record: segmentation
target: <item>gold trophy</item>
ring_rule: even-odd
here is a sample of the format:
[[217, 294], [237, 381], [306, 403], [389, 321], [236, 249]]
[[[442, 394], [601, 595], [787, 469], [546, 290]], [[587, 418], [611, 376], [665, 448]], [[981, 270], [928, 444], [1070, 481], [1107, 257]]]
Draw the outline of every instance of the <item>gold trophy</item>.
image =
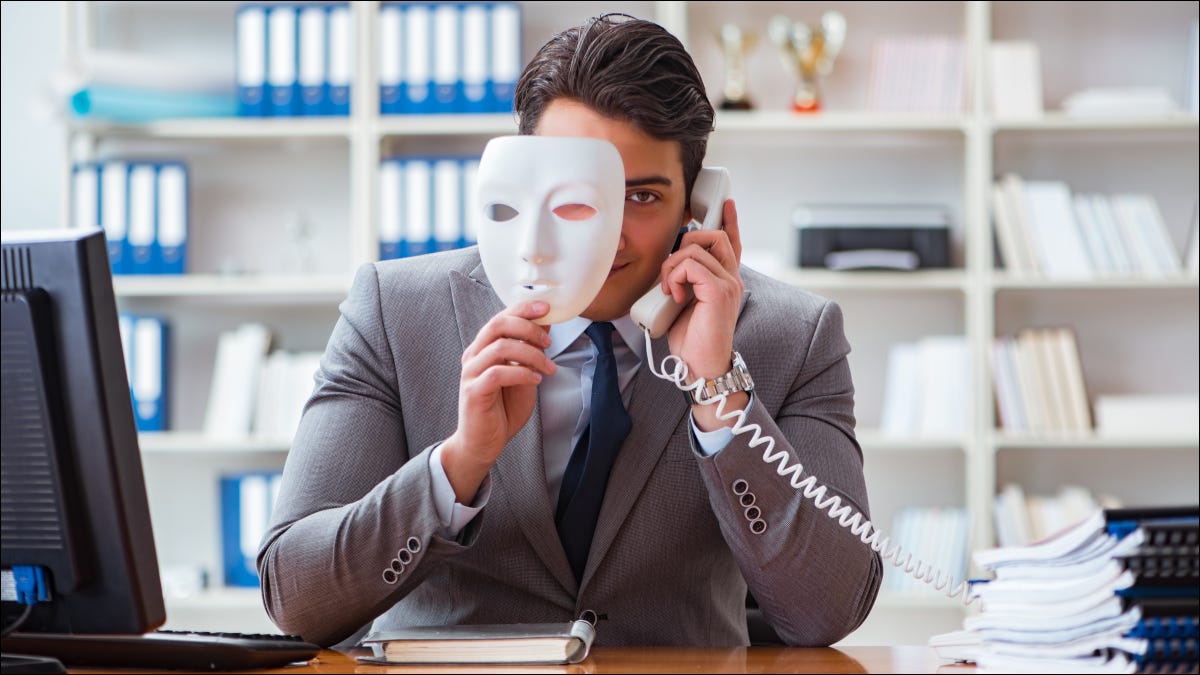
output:
[[784, 16], [775, 16], [768, 22], [768, 34], [771, 40], [781, 51], [786, 66], [796, 76], [798, 81], [793, 100], [793, 110], [800, 112], [817, 112], [821, 107], [820, 80], [832, 71], [833, 64], [844, 43], [847, 26], [844, 15], [830, 9], [822, 15], [820, 28], [814, 29], [801, 21], [794, 21]]
[[746, 79], [746, 57], [756, 45], [758, 39], [755, 34], [732, 24], [723, 24], [716, 37], [722, 48], [725, 61], [725, 76], [722, 91], [723, 96], [719, 108], [727, 110], [748, 110], [754, 107], [748, 97]]

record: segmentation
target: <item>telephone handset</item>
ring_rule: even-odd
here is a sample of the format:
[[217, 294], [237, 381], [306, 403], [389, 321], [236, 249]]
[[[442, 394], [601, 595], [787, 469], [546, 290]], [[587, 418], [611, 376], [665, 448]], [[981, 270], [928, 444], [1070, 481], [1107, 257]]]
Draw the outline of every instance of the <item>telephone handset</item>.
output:
[[[717, 230], [722, 228], [722, 215], [724, 202], [731, 196], [731, 182], [728, 170], [721, 167], [702, 168], [693, 186], [690, 205], [692, 217], [687, 230]], [[631, 317], [637, 325], [648, 332], [652, 338], [662, 337], [693, 297], [691, 289], [687, 287], [685, 302], [676, 303], [671, 295], [663, 293], [657, 283], [648, 293], [634, 303], [630, 311]]]

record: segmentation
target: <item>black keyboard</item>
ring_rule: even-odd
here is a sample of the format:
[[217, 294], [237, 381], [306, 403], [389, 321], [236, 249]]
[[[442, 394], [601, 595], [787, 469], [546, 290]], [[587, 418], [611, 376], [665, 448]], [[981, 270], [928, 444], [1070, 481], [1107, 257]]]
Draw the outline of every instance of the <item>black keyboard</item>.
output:
[[67, 666], [99, 666], [193, 670], [237, 670], [274, 667], [311, 660], [322, 649], [295, 636], [272, 634], [251, 634], [161, 630], [141, 635], [80, 635], [17, 633], [3, 639], [3, 650], [8, 654], [25, 654], [55, 657]]

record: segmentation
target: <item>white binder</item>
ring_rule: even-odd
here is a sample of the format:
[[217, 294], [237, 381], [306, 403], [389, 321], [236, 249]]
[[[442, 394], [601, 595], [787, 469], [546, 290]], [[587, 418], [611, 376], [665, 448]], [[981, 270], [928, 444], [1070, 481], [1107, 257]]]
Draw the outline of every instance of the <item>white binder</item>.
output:
[[404, 193], [401, 254], [405, 256], [421, 255], [430, 252], [431, 248], [432, 187], [431, 164], [426, 158], [409, 158], [404, 162], [403, 173]]
[[477, 3], [463, 5], [461, 15], [462, 56], [460, 109], [464, 112], [487, 112], [488, 81], [490, 48], [489, 43], [489, 13], [486, 5]]
[[433, 188], [434, 200], [433, 219], [435, 248], [440, 251], [449, 250], [462, 246], [464, 231], [461, 204], [461, 177], [460, 160], [453, 158], [440, 158], [433, 162]]
[[158, 272], [158, 263], [159, 257], [156, 244], [156, 213], [155, 194], [157, 177], [155, 165], [147, 163], [136, 163], [130, 165], [128, 177], [129, 184], [128, 195], [128, 224], [127, 239], [129, 246], [128, 272], [134, 274], [153, 274]]
[[349, 6], [344, 3], [330, 6], [328, 18], [328, 94], [329, 114], [344, 116], [349, 115], [351, 83], [353, 79], [355, 58], [352, 35], [353, 31]]
[[434, 5], [433, 16], [433, 97], [429, 112], [442, 113], [454, 113], [458, 105], [458, 92], [461, 88], [460, 43], [461, 34], [460, 29], [459, 9], [455, 4], [443, 2]]
[[297, 88], [298, 90], [297, 71], [297, 7], [286, 5], [274, 5], [269, 8], [267, 16], [268, 32], [268, 58], [267, 79], [269, 94], [269, 114], [273, 116], [293, 116], [298, 113]]
[[299, 9], [298, 50], [298, 80], [300, 96], [300, 112], [307, 117], [326, 114], [328, 81], [326, 68], [327, 60], [326, 48], [327, 12], [325, 7], [318, 5], [305, 5]]
[[186, 256], [188, 236], [188, 180], [186, 167], [179, 163], [166, 163], [158, 166], [157, 181], [157, 232], [159, 259], [158, 274], [183, 274], [186, 270]]
[[429, 6], [420, 4], [403, 5], [404, 87], [406, 97], [402, 104], [403, 111], [409, 113], [426, 113], [432, 109], [431, 74], [431, 37], [433, 30], [432, 16]]
[[395, 3], [384, 3], [379, 10], [379, 61], [377, 65], [379, 77], [380, 114], [397, 114], [403, 112], [404, 107], [403, 102], [405, 94], [402, 84], [404, 78], [403, 69], [403, 54], [402, 10], [400, 5]]
[[265, 99], [266, 69], [267, 56], [266, 49], [266, 8], [255, 5], [247, 5], [238, 10], [235, 22], [236, 60], [235, 73], [238, 97], [238, 114], [242, 116], [263, 116], [266, 110]]
[[394, 158], [382, 160], [379, 176], [380, 212], [380, 250], [379, 257], [381, 261], [401, 257], [402, 225], [402, 167], [400, 161]]
[[128, 167], [126, 163], [117, 161], [109, 161], [100, 167], [101, 194], [100, 192], [101, 224], [108, 242], [109, 254], [114, 274], [124, 274], [130, 272], [128, 263], [129, 247], [127, 239], [128, 223]]
[[490, 83], [490, 103], [493, 112], [506, 112], [512, 109], [516, 83], [522, 70], [521, 45], [521, 9], [516, 3], [502, 2], [492, 5], [490, 29], [491, 27], [492, 69]]

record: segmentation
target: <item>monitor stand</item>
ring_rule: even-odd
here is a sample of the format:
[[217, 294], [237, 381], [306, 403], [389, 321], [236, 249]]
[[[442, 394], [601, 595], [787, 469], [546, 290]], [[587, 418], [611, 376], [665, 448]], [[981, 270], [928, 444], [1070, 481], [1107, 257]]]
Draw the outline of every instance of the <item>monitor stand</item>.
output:
[[56, 674], [68, 672], [60, 661], [52, 657], [9, 654], [3, 654], [0, 658], [0, 673], [32, 673], [37, 674], [52, 673]]

